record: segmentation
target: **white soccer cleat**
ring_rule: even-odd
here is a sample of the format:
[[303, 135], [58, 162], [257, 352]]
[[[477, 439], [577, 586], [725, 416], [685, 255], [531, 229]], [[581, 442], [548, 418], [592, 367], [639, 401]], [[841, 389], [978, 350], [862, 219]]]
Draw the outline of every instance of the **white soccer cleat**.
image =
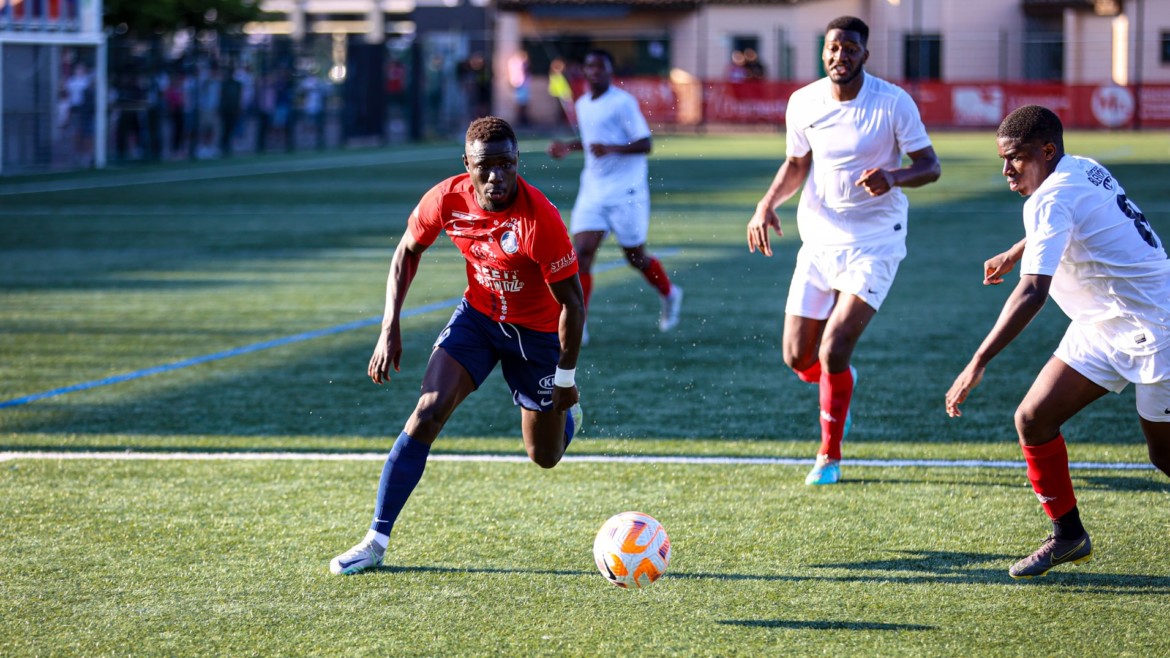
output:
[[678, 325], [683, 295], [683, 291], [681, 287], [672, 284], [669, 294], [661, 298], [662, 305], [659, 320], [659, 328], [661, 332], [667, 332], [673, 329]]
[[370, 538], [359, 543], [349, 550], [333, 558], [330, 563], [330, 572], [337, 575], [351, 575], [369, 568], [381, 566], [385, 555], [385, 549]]

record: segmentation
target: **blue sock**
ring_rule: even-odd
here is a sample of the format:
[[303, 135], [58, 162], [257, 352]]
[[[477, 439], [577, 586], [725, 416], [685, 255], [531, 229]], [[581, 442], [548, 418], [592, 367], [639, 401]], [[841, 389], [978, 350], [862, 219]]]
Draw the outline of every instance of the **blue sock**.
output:
[[423, 474], [430, 448], [428, 444], [414, 440], [404, 430], [399, 436], [389, 454], [382, 471], [371, 529], [388, 536], [400, 512]]

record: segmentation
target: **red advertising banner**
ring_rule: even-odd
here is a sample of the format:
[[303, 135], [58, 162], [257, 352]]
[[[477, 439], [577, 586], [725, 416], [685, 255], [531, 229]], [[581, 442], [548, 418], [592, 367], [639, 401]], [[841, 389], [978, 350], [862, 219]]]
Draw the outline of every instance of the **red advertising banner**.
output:
[[[1069, 85], [1045, 83], [956, 83], [922, 82], [901, 85], [916, 100], [924, 122], [928, 127], [951, 128], [994, 128], [1012, 110], [1026, 104], [1039, 104], [1056, 111], [1066, 127], [1085, 129], [1170, 128], [1170, 85], [1119, 86], [1115, 85]], [[789, 96], [804, 83], [770, 82], [707, 82], [679, 83], [657, 78], [631, 78], [618, 83], [638, 98], [649, 121], [656, 124], [765, 124], [782, 125]]]

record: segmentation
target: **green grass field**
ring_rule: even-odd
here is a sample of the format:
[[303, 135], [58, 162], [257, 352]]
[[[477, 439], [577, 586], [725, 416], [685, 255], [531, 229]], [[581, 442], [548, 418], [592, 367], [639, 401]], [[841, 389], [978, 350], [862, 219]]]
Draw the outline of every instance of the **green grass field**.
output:
[[[429, 346], [451, 312], [445, 307], [406, 319], [403, 371], [382, 388], [365, 378], [391, 254], [413, 205], [430, 184], [459, 171], [459, 144], [291, 156], [0, 180], [0, 454], [0, 512], [0, 656], [192, 655], [906, 655], [911, 656], [1170, 655], [1170, 642], [1159, 622], [1170, 613], [1169, 479], [1153, 470], [1098, 467], [1074, 470], [1082, 514], [1096, 544], [1093, 562], [1032, 582], [1012, 582], [1005, 569], [1037, 546], [1049, 527], [1025, 479], [1011, 413], [1064, 331], [1065, 319], [1053, 304], [991, 367], [958, 420], [945, 417], [942, 396], [992, 323], [1011, 287], [982, 287], [981, 262], [1021, 237], [1020, 199], [1004, 185], [991, 133], [935, 133], [943, 180], [910, 194], [909, 253], [891, 295], [856, 350], [860, 376], [841, 486], [805, 488], [806, 463], [630, 462], [567, 461], [548, 472], [526, 462], [473, 458], [523, 455], [518, 414], [498, 374], [456, 411], [396, 529], [385, 569], [348, 578], [330, 576], [326, 562], [365, 533], [384, 454], [414, 405]], [[578, 378], [588, 421], [571, 455], [811, 459], [817, 447], [816, 394], [779, 361], [779, 328], [797, 242], [791, 202], [782, 213], [787, 230], [772, 259], [747, 253], [743, 227], [783, 154], [782, 134], [658, 137], [651, 167], [654, 207], [650, 244], [686, 293], [682, 326], [667, 336], [656, 332], [658, 301], [635, 271], [619, 265], [599, 274]], [[631, 508], [662, 520], [675, 549], [668, 575], [648, 590], [629, 592], [607, 585], [591, 562], [592, 535], [607, 517]], [[1170, 236], [1169, 135], [1072, 133], [1066, 147], [1108, 165], [1163, 238]], [[1130, 390], [1102, 400], [1065, 427], [1072, 461], [1124, 465], [1147, 461]], [[445, 240], [429, 251], [406, 304], [408, 310], [457, 298], [464, 286], [462, 260]], [[568, 213], [576, 188], [580, 157], [553, 163], [536, 140], [522, 143], [522, 173]], [[895, 466], [883, 460], [1020, 461], [1018, 468]], [[60, 452], [86, 459], [30, 458], [36, 452]], [[602, 260], [619, 257], [611, 242]]]

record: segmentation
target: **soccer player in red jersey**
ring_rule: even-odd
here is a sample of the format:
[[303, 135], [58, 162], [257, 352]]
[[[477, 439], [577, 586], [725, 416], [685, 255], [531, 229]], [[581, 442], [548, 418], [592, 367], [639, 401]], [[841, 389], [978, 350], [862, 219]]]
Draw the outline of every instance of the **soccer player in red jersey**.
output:
[[576, 254], [557, 208], [538, 190], [518, 176], [519, 149], [511, 125], [496, 116], [473, 120], [467, 131], [463, 159], [466, 172], [443, 181], [426, 193], [409, 218], [408, 226], [393, 256], [388, 278], [383, 325], [367, 373], [378, 385], [390, 380], [390, 367], [398, 371], [402, 350], [400, 316], [406, 294], [418, 270], [421, 255], [444, 231], [464, 256], [468, 283], [463, 299], [435, 343], [423, 379], [419, 402], [393, 447], [383, 468], [371, 528], [362, 541], [329, 563], [333, 574], [351, 574], [382, 564], [394, 522], [422, 475], [431, 446], [456, 407], [485, 380], [498, 362], [512, 391], [514, 404], [521, 407], [523, 439], [530, 459], [545, 469], [558, 464], [582, 420], [575, 374], [585, 314]]

